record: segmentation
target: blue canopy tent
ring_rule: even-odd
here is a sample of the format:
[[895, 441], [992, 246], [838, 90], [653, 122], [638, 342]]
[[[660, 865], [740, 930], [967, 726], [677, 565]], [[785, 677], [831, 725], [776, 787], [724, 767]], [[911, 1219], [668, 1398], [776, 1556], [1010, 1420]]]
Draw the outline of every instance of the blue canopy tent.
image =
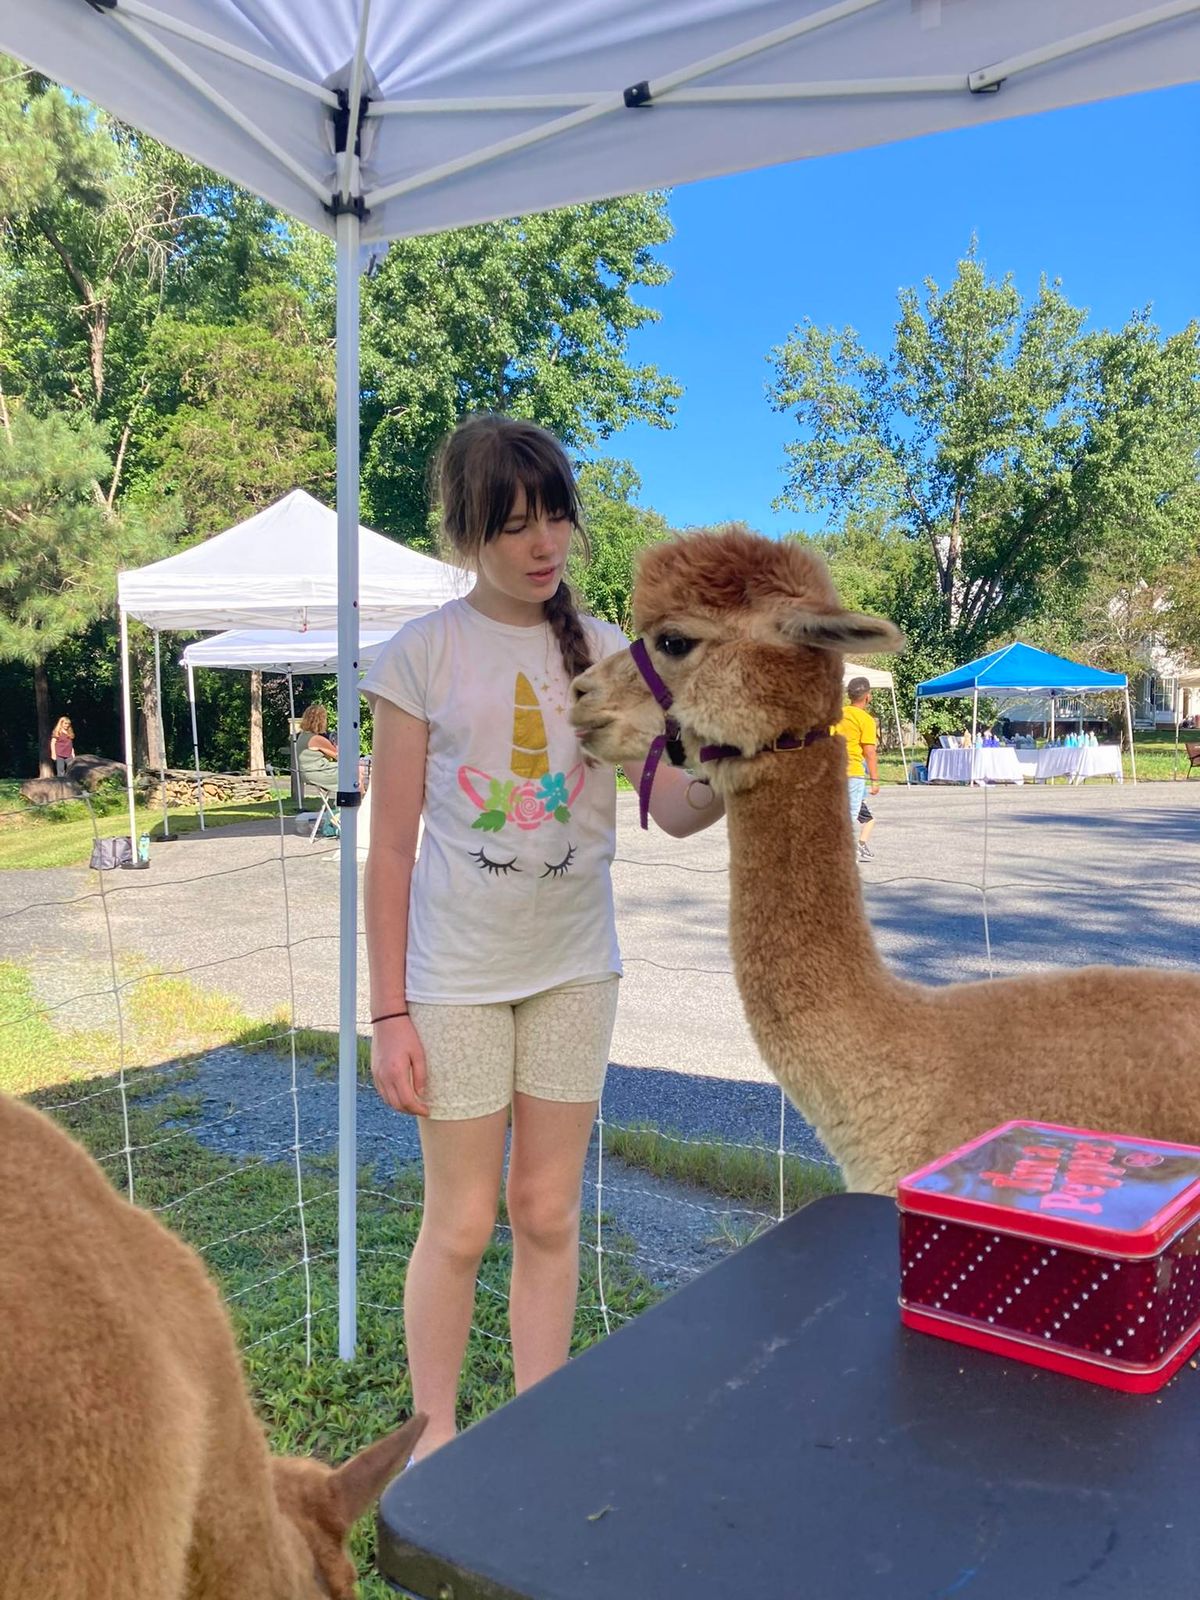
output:
[[978, 732], [978, 703], [980, 695], [999, 697], [1029, 694], [1045, 695], [1050, 701], [1052, 738], [1056, 699], [1063, 694], [1123, 693], [1133, 782], [1137, 779], [1127, 675], [1094, 668], [1019, 642], [1015, 642], [917, 685], [915, 720], [923, 698], [972, 698], [972, 740]]

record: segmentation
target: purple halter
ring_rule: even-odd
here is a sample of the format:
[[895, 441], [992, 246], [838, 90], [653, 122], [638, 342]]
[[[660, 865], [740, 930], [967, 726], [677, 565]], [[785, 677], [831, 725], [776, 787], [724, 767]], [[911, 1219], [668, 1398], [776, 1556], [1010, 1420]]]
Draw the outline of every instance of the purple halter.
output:
[[644, 762], [639, 791], [639, 812], [642, 830], [648, 829], [649, 805], [655, 775], [664, 752], [673, 766], [682, 766], [685, 759], [680, 727], [677, 720], [671, 714], [673, 700], [672, 695], [652, 664], [644, 640], [639, 638], [629, 646], [630, 654], [646, 685], [664, 713], [664, 731], [652, 740]]
[[[673, 766], [683, 766], [686, 762], [679, 721], [672, 715], [673, 696], [652, 664], [644, 639], [639, 638], [629, 645], [629, 652], [646, 686], [664, 713], [664, 731], [653, 739], [644, 761], [639, 791], [639, 812], [642, 830], [648, 829], [649, 807], [654, 779], [664, 752]], [[815, 728], [800, 736], [785, 732], [770, 744], [762, 747], [754, 754], [801, 749], [830, 736], [827, 729]], [[699, 761], [706, 762], [745, 756], [741, 747], [726, 744], [701, 746], [699, 753]]]

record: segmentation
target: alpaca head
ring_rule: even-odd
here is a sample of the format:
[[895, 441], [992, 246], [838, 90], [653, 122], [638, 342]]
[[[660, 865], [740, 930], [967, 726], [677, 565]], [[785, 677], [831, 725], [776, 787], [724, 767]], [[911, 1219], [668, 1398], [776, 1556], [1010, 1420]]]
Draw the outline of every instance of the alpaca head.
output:
[[[672, 714], [679, 721], [689, 765], [696, 765], [703, 745], [732, 745], [751, 756], [785, 733], [800, 734], [834, 725], [842, 714], [842, 655], [901, 650], [904, 638], [892, 624], [873, 616], [843, 611], [822, 558], [796, 544], [773, 541], [734, 525], [651, 547], [640, 560], [633, 598], [634, 627], [644, 637], [651, 663], [673, 697]], [[624, 651], [589, 668], [573, 685], [572, 717], [589, 753], [611, 762], [643, 759], [651, 740], [663, 731], [664, 715], [630, 656]], [[723, 790], [743, 789], [753, 783], [753, 760], [723, 760], [713, 772]]]
[[276, 1501], [290, 1529], [302, 1586], [296, 1589], [295, 1600], [354, 1600], [357, 1592], [355, 1569], [344, 1548], [351, 1527], [375, 1502], [389, 1481], [403, 1469], [424, 1429], [427, 1418], [418, 1414], [401, 1428], [379, 1440], [336, 1469], [312, 1460], [295, 1457], [273, 1457], [271, 1463]]

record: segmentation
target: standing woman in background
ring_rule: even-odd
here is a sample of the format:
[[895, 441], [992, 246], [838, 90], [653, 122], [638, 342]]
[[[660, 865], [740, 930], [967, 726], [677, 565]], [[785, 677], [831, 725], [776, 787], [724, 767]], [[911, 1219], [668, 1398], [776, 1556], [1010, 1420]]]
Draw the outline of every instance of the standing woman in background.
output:
[[[617, 627], [579, 614], [564, 576], [572, 540], [582, 529], [576, 485], [564, 451], [550, 434], [526, 421], [482, 413], [465, 418], [442, 445], [435, 469], [444, 543], [475, 578], [470, 594], [404, 626], [370, 669], [362, 686], [374, 709], [373, 816], [365, 889], [375, 1085], [390, 1106], [419, 1117], [425, 1188], [422, 1224], [405, 1280], [405, 1325], [415, 1407], [430, 1416], [417, 1453], [422, 1456], [453, 1437], [459, 1374], [471, 1323], [479, 1262], [493, 1234], [510, 1112], [512, 1133], [506, 1200], [514, 1240], [510, 1317], [517, 1390], [523, 1390], [561, 1365], [568, 1355], [577, 1298], [582, 1174], [608, 1059], [620, 971], [609, 869], [615, 852], [615, 773], [584, 762], [567, 715], [570, 683], [589, 664], [627, 644]], [[723, 808], [709, 787], [672, 768], [656, 782], [651, 814], [665, 831], [682, 838], [718, 819]]]
[[69, 763], [74, 760], [74, 730], [69, 717], [63, 716], [55, 723], [50, 740], [50, 755], [55, 766], [56, 776], [60, 778], [64, 777]]

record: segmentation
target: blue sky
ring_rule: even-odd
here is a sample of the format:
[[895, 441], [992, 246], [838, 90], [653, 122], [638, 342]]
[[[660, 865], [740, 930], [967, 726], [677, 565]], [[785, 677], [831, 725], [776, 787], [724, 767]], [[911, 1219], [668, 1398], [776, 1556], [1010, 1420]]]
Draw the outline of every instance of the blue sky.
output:
[[675, 236], [663, 253], [675, 275], [670, 285], [649, 295], [663, 319], [631, 341], [634, 359], [653, 362], [686, 385], [672, 431], [632, 427], [606, 442], [605, 452], [629, 459], [643, 478], [641, 498], [678, 527], [738, 517], [769, 533], [822, 522], [770, 508], [782, 485], [783, 449], [795, 426], [766, 405], [767, 355], [800, 320], [857, 328], [870, 349], [889, 349], [898, 289], [931, 276], [944, 286], [974, 232], [991, 273], [1012, 271], [1023, 294], [1035, 291], [1041, 273], [1061, 278], [1069, 300], [1090, 308], [1092, 326], [1115, 326], [1149, 302], [1161, 327], [1174, 332], [1200, 311], [1200, 85], [1170, 90], [682, 187], [671, 198]]

